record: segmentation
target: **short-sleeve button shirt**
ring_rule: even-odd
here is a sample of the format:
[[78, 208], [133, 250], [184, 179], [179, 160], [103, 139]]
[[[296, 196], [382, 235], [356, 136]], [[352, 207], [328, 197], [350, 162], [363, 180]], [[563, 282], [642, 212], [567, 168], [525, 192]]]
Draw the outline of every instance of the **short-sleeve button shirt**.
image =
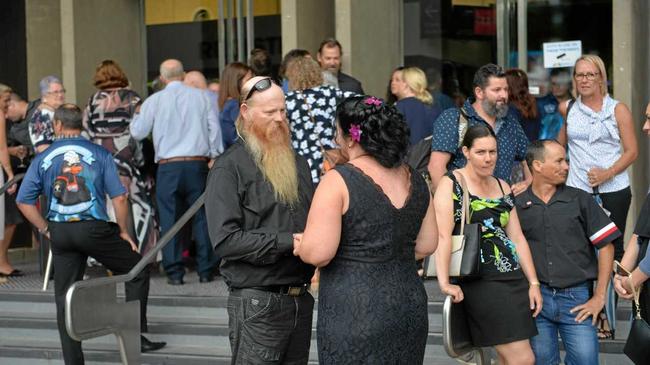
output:
[[104, 147], [95, 144], [82, 137], [55, 139], [48, 149], [37, 155], [31, 163], [22, 183], [16, 199], [19, 203], [34, 205], [42, 193], [47, 199], [47, 207], [46, 220], [56, 222], [66, 222], [92, 220], [109, 221], [106, 211], [106, 194], [111, 198], [127, 193], [120, 180], [113, 157]]
[[540, 281], [552, 287], [565, 288], [596, 279], [598, 274], [598, 263], [594, 247], [600, 249], [621, 236], [621, 232], [598, 205], [591, 195], [579, 189], [561, 185], [548, 203], [545, 203], [534, 194], [531, 187], [516, 198], [516, 206], [522, 229], [529, 245], [538, 277]]
[[[509, 182], [514, 161], [524, 161], [529, 142], [519, 122], [510, 115], [505, 116], [496, 120], [497, 151], [498, 155], [494, 173], [494, 176]], [[467, 162], [459, 146], [459, 118], [460, 112], [458, 108], [444, 110], [433, 124], [432, 151], [448, 152], [452, 155], [447, 167], [449, 171], [464, 167]], [[467, 113], [469, 127], [482, 123], [488, 126], [490, 125], [478, 115], [472, 105], [473, 99], [468, 98], [463, 107]]]

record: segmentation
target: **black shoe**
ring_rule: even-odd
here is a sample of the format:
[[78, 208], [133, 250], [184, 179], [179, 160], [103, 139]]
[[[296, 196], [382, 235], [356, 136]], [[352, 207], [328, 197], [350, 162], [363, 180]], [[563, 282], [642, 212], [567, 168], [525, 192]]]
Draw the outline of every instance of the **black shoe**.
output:
[[141, 335], [141, 352], [143, 353], [158, 350], [166, 346], [166, 342], [153, 342]]
[[207, 275], [200, 276], [200, 283], [208, 283], [213, 281], [214, 280], [214, 276], [211, 274]]
[[168, 278], [167, 282], [169, 285], [180, 286], [178, 285], [183, 285], [184, 283], [183, 279], [181, 278], [176, 279], [172, 278]]

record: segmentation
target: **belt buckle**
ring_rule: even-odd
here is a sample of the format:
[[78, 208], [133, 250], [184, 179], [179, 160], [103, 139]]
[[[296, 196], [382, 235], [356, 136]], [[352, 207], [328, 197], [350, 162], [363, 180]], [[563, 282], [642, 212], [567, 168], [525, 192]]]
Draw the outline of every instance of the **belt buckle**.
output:
[[299, 296], [302, 294], [304, 287], [289, 287], [287, 293], [287, 295], [292, 296]]

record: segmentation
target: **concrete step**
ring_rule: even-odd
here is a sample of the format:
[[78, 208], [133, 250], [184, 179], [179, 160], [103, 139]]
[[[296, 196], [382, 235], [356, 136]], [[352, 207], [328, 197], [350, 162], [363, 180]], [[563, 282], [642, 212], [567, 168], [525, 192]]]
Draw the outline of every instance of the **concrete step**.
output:
[[[221, 336], [210, 336], [166, 334], [156, 334], [149, 336], [155, 341], [165, 341], [169, 344], [164, 348], [153, 353], [143, 354], [143, 364], [181, 364], [185, 365], [226, 364], [230, 363], [230, 349], [227, 335]], [[7, 363], [12, 358], [25, 358], [45, 360], [47, 359], [60, 360], [61, 356], [57, 329], [29, 329], [0, 327], [0, 333], [4, 334], [0, 340], [0, 364]], [[119, 363], [119, 356], [115, 337], [111, 335], [84, 341], [84, 354], [89, 361]], [[425, 356], [425, 364], [456, 364], [453, 360], [447, 357], [440, 345], [427, 345]], [[311, 345], [310, 356], [310, 363], [317, 363], [317, 346], [314, 338]], [[63, 362], [50, 362], [54, 364]]]
[[[226, 297], [179, 297], [155, 296], [149, 299], [150, 336], [152, 340], [168, 341], [168, 346], [157, 353], [145, 354], [144, 361], [154, 364], [186, 364], [229, 363], [230, 351], [228, 340], [228, 320], [226, 310]], [[56, 328], [54, 299], [51, 293], [35, 292], [9, 293], [3, 292], [0, 301], [0, 364], [21, 364], [10, 359], [28, 358], [40, 361], [38, 364], [60, 363], [60, 345]], [[441, 302], [429, 302], [429, 331], [427, 353], [428, 358], [438, 357], [435, 362], [424, 362], [445, 364], [449, 360], [441, 346], [442, 342]], [[87, 359], [98, 363], [120, 361], [114, 336], [107, 336], [83, 342]], [[621, 356], [624, 341], [621, 337], [629, 332], [629, 322], [619, 320], [617, 327], [618, 340], [601, 341], [600, 350], [603, 355]], [[312, 349], [312, 359], [316, 360], [316, 344], [313, 340]], [[629, 308], [619, 308], [620, 315], [629, 315]], [[314, 311], [314, 329], [318, 312]], [[311, 338], [316, 339], [315, 329]]]

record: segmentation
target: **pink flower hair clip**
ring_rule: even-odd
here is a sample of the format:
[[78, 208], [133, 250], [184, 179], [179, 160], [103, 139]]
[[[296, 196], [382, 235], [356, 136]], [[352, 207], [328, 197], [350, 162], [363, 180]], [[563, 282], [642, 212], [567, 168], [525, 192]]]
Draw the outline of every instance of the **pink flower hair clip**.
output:
[[349, 129], [350, 135], [352, 140], [358, 143], [360, 142], [362, 131], [359, 124], [351, 124], [350, 128]]
[[367, 105], [371, 105], [380, 106], [382, 105], [382, 101], [379, 99], [373, 96], [371, 96], [366, 99], [365, 99], [364, 103]]

